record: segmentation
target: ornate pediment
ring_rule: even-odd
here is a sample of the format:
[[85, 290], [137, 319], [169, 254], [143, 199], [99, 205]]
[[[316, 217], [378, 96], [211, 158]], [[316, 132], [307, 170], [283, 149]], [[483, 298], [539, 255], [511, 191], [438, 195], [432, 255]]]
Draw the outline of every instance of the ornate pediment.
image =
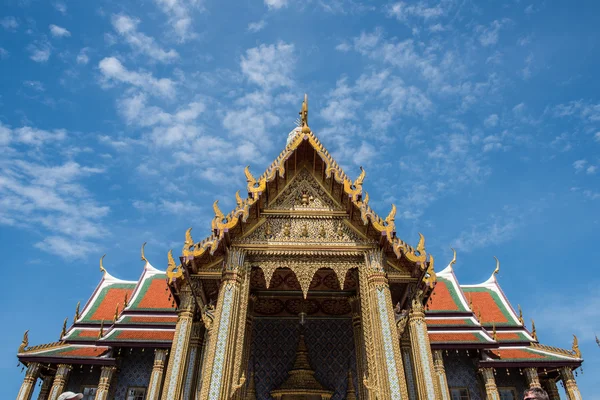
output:
[[296, 245], [301, 246], [305, 245], [320, 246], [353, 246], [374, 245], [373, 241], [362, 236], [344, 222], [345, 218], [335, 217], [313, 217], [272, 215], [267, 217], [263, 223], [245, 237], [233, 240], [233, 244], [270, 245]]
[[319, 184], [312, 175], [306, 168], [302, 168], [290, 183], [275, 200], [272, 205], [267, 208], [271, 210], [292, 211], [343, 211], [343, 208], [334, 201]]

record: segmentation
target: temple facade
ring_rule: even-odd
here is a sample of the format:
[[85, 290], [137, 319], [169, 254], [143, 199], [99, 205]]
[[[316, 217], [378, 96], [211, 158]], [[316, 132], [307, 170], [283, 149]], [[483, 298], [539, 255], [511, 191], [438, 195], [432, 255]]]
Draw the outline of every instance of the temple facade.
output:
[[102, 279], [83, 308], [78, 303], [72, 325], [65, 320], [59, 341], [30, 347], [26, 331], [17, 356], [27, 370], [17, 400], [30, 400], [36, 384], [40, 386], [38, 400], [56, 400], [63, 391], [83, 392], [84, 399], [153, 400], [259, 399], [292, 400], [342, 399], [381, 400], [520, 400], [525, 387], [543, 386], [553, 399], [560, 399], [557, 385], [563, 385], [568, 400], [581, 400], [574, 375], [583, 362], [575, 336], [570, 351], [539, 344], [533, 320], [528, 329], [519, 306], [517, 313], [504, 294], [497, 279], [499, 261], [489, 280], [477, 285], [460, 285], [453, 271], [456, 257], [437, 273], [422, 234], [414, 247], [395, 235], [395, 205], [384, 219], [369, 207], [369, 196], [363, 189], [364, 169], [355, 180], [345, 174], [308, 126], [308, 105], [305, 97], [300, 123], [290, 134], [285, 149], [258, 179], [246, 168], [247, 187], [243, 196], [236, 194], [236, 207], [225, 216], [215, 201], [211, 235], [197, 243], [188, 229], [180, 256], [175, 259], [171, 250], [165, 270], [155, 269], [142, 253], [143, 267], [138, 281], [125, 281], [108, 274], [101, 258]]

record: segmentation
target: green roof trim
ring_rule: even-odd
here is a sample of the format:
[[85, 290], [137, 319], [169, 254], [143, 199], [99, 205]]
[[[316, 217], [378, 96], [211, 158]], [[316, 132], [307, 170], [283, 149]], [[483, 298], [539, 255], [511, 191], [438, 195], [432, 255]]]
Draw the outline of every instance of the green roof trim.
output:
[[[468, 293], [477, 292], [481, 293], [486, 292], [490, 294], [494, 302], [501, 312], [507, 321], [508, 322], [496, 322], [495, 325], [497, 327], [503, 327], [508, 326], [521, 327], [518, 323], [514, 322], [512, 317], [510, 313], [500, 298], [497, 292], [487, 288], [481, 287], [462, 287], [463, 291]], [[486, 321], [481, 325], [488, 326], [492, 326], [492, 321]]]
[[77, 322], [96, 322], [100, 324], [101, 320], [96, 320], [90, 319], [95, 313], [104, 300], [109, 290], [114, 289], [133, 289], [136, 284], [134, 283], [115, 283], [107, 286], [103, 288], [90, 309], [85, 315], [83, 319]]
[[470, 312], [471, 310], [464, 307], [460, 299], [460, 296], [455, 287], [450, 280], [439, 276], [437, 278], [438, 284], [440, 281], [444, 283], [452, 299], [458, 308], [457, 310], [426, 310], [426, 314], [448, 313], [455, 312]]
[[156, 274], [149, 278], [144, 280], [144, 282], [137, 295], [135, 301], [130, 304], [128, 310], [151, 311], [173, 311], [173, 308], [143, 308], [139, 306], [142, 301], [146, 295], [151, 285], [155, 280], [160, 279], [164, 280], [167, 278], [166, 274]]

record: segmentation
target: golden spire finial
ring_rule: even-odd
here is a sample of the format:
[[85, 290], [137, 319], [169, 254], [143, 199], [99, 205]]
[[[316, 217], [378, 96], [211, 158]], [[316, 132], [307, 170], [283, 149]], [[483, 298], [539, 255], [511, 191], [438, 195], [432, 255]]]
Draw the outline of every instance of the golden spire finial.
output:
[[185, 234], [184, 251], [189, 251], [190, 248], [194, 245], [194, 241], [191, 235], [192, 227], [191, 227], [186, 230]]
[[126, 291], [124, 299], [124, 305], [123, 307], [124, 309], [127, 308], [128, 304], [128, 294]]
[[62, 339], [66, 334], [66, 329], [68, 318], [68, 317], [64, 320], [63, 324], [60, 337], [59, 340], [63, 340]]
[[581, 352], [578, 345], [578, 339], [576, 335], [573, 335], [573, 339], [572, 350], [578, 358], [582, 358]]
[[469, 306], [471, 310], [472, 312], [474, 308], [473, 305], [472, 295], [470, 293], [469, 298]]
[[481, 308], [479, 308], [478, 311], [478, 320], [481, 325], [483, 325], [481, 310]]
[[532, 329], [531, 334], [534, 339], [535, 340], [537, 341], [538, 339], [536, 330], [535, 323], [533, 319], [531, 319], [532, 325]]
[[518, 304], [519, 318], [518, 316], [519, 321], [523, 326], [525, 325], [523, 317], [523, 314], [520, 304]]
[[142, 244], [141, 251], [141, 260], [147, 262], [148, 262], [148, 261], [145, 256], [145, 250], [144, 252], [145, 246], [147, 242], [145, 242]]
[[499, 273], [500, 269], [500, 263], [497, 257], [495, 255], [494, 258], [496, 261], [496, 267], [493, 273], [493, 274], [497, 275]]
[[453, 252], [453, 257], [450, 263], [451, 267], [452, 266], [456, 263], [456, 251], [455, 249], [451, 247], [451, 249]]
[[492, 324], [492, 328], [493, 340], [496, 341], [497, 341], [497, 333], [495, 323], [495, 321], [493, 321]]
[[117, 321], [119, 313], [119, 303], [116, 304], [115, 312], [113, 318], [113, 324]]
[[103, 260], [106, 255], [105, 253], [101, 258], [100, 261], [100, 271], [103, 272], [104, 276], [108, 273], [107, 272], [103, 265]]
[[98, 335], [98, 339], [101, 339], [103, 337], [104, 333], [104, 319], [101, 320], [100, 329]]
[[302, 132], [304, 133], [308, 133], [311, 131], [308, 125], [308, 98], [307, 94], [305, 94], [304, 99], [300, 113], [301, 119]]
[[18, 350], [18, 353], [22, 353], [29, 344], [28, 337], [28, 331], [27, 329], [24, 333], [23, 338]]
[[80, 316], [79, 311], [80, 313], [80, 302], [78, 302], [76, 306], [75, 316], [74, 321], [74, 323], [78, 320]]

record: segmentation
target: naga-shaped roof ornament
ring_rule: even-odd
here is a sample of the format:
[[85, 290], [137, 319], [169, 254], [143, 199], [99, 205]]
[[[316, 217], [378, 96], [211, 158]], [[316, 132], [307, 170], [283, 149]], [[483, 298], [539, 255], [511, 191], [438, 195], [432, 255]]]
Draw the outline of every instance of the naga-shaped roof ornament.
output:
[[519, 314], [518, 318], [520, 323], [524, 326], [525, 324], [523, 317], [523, 313], [520, 304], [518, 304], [518, 308]]
[[100, 259], [100, 270], [103, 274], [103, 276], [106, 276], [107, 272], [103, 265], [103, 260], [106, 255], [105, 253]]
[[531, 323], [532, 321], [532, 327], [531, 334], [534, 339], [535, 340], [537, 341], [538, 339], [535, 324], [534, 320], [532, 318]]
[[29, 344], [28, 335], [28, 331], [30, 330], [26, 330], [24, 333], [23, 338], [18, 350], [18, 353], [20, 353], [24, 352], [26, 348]]
[[178, 266], [175, 262], [174, 257], [173, 259], [172, 248], [168, 253], [168, 267], [166, 273], [169, 279], [169, 283], [171, 283], [177, 279], [183, 277], [183, 271], [181, 265]]
[[194, 241], [191, 235], [191, 231], [192, 229], [191, 227], [187, 229], [185, 235], [185, 239], [183, 249], [183, 254], [185, 255], [194, 244]]
[[141, 260], [147, 262], [148, 262], [147, 257], [146, 259], [144, 249], [147, 242], [144, 242], [141, 248]]
[[80, 315], [80, 302], [79, 300], [76, 306], [74, 321], [75, 322], [79, 319]]
[[308, 125], [308, 98], [307, 94], [305, 94], [304, 99], [300, 113], [299, 113], [301, 117], [300, 119], [302, 129], [302, 133], [307, 133], [311, 132], [311, 130]]
[[63, 324], [59, 340], [63, 340], [62, 339], [66, 334], [66, 327], [68, 319], [68, 317], [64, 320]]
[[578, 345], [578, 339], [576, 335], [573, 335], [573, 339], [572, 350], [578, 358], [582, 358], [582, 355]]

